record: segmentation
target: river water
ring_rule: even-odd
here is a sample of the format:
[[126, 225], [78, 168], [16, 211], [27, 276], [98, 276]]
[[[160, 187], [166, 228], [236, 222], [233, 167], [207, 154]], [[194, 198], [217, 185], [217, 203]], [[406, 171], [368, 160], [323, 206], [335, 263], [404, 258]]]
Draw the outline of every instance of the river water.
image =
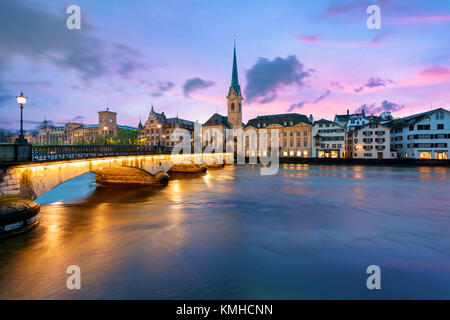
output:
[[[258, 166], [245, 165], [212, 170], [205, 175], [172, 179], [166, 188], [107, 187], [95, 185], [94, 174], [86, 174], [63, 184], [36, 200], [42, 205], [39, 226], [28, 233], [0, 242], [0, 298], [54, 299], [91, 298], [169, 299], [178, 298], [201, 299], [260, 299], [387, 298], [450, 298], [450, 168], [282, 165], [277, 175], [261, 176]], [[81, 270], [81, 290], [66, 289], [67, 269], [68, 265], [78, 265]], [[381, 290], [368, 290], [366, 267], [377, 264], [381, 270]]]

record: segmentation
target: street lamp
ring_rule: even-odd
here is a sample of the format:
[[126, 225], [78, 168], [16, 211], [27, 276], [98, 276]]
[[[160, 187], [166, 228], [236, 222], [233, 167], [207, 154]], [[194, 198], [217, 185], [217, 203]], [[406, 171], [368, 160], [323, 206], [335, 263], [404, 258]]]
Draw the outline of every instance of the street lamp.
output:
[[106, 137], [107, 129], [108, 129], [106, 126], [102, 129], [104, 129], [104, 145], [107, 145], [107, 141]]
[[159, 129], [158, 132], [159, 141], [158, 142], [158, 146], [161, 146], [161, 126], [159, 123], [157, 127]]
[[27, 101], [28, 98], [23, 96], [23, 92], [21, 92], [21, 95], [16, 97], [17, 101], [20, 106], [21, 113], [20, 124], [20, 134], [18, 138], [16, 139], [16, 143], [24, 144], [28, 143], [24, 136], [23, 129], [23, 106]]

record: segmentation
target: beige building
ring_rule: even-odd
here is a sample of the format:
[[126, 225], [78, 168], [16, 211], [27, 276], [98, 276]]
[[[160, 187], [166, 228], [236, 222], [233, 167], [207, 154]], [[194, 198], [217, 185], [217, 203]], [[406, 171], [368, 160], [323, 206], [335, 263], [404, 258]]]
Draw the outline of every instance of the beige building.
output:
[[396, 151], [391, 150], [390, 128], [387, 127], [378, 123], [369, 123], [352, 131], [347, 133], [347, 158], [370, 159], [391, 159], [396, 158]]
[[139, 139], [142, 144], [153, 146], [173, 146], [177, 144], [177, 141], [172, 141], [171, 138], [172, 133], [177, 129], [184, 129], [188, 131], [192, 138], [194, 129], [194, 123], [191, 121], [177, 118], [179, 117], [171, 118], [167, 118], [164, 112], [159, 113], [155, 112], [153, 105], [152, 107], [147, 120], [144, 125], [139, 124]]
[[278, 131], [279, 150], [281, 157], [311, 157], [312, 151], [312, 116], [308, 117], [297, 113], [291, 113], [285, 114], [261, 116], [249, 120], [245, 128], [245, 139], [246, 155], [251, 156], [267, 156], [266, 151], [270, 152], [272, 148], [271, 138], [273, 129]]

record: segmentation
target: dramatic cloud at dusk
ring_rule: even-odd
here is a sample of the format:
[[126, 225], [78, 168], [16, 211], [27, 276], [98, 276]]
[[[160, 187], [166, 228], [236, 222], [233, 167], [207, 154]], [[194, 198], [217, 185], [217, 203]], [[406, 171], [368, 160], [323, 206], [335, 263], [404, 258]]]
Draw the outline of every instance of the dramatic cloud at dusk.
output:
[[154, 97], [159, 97], [163, 95], [163, 93], [164, 93], [168, 91], [174, 87], [174, 83], [169, 81], [165, 82], [159, 82], [157, 87], [157, 91], [152, 93], [151, 95]]
[[290, 105], [289, 110], [288, 108], [287, 112], [291, 112], [295, 110], [295, 109], [299, 109], [303, 107], [307, 102], [305, 101], [300, 102], [295, 104]]
[[215, 84], [214, 83], [213, 81], [204, 80], [200, 78], [196, 77], [197, 78], [187, 79], [183, 87], [184, 96], [189, 97], [192, 92], [197, 90], [204, 89], [205, 89]]
[[[381, 8], [381, 30], [369, 30], [366, 25], [368, 2], [356, 0], [320, 0], [312, 2], [288, 0], [266, 1], [255, 7], [254, 2], [233, 0], [223, 2], [153, 1], [135, 0], [132, 4], [124, 1], [111, 3], [97, 0], [79, 2], [82, 16], [80, 30], [69, 30], [66, 26], [66, 2], [38, 0], [1, 0], [0, 8], [0, 127], [17, 130], [19, 123], [19, 111], [15, 98], [22, 90], [29, 99], [24, 109], [25, 127], [31, 129], [46, 117], [56, 123], [64, 123], [77, 117], [86, 124], [97, 123], [99, 111], [108, 107], [118, 113], [118, 124], [138, 125], [140, 115], [147, 115], [152, 105], [169, 115], [204, 122], [215, 112], [226, 115], [226, 95], [230, 85], [233, 54], [233, 40], [235, 36], [239, 79], [243, 95], [243, 122], [255, 116], [294, 111], [313, 115], [317, 118], [332, 119], [335, 114], [364, 105], [374, 113], [389, 110], [397, 117], [429, 109], [430, 104], [436, 107], [449, 107], [450, 77], [450, 44], [447, 39], [450, 26], [450, 1], [375, 1]], [[389, 107], [388, 101], [395, 101], [395, 106]]]
[[247, 86], [245, 92], [248, 102], [257, 101], [262, 104], [274, 101], [277, 96], [277, 91], [280, 87], [290, 85], [296, 85], [300, 87], [304, 84], [305, 78], [309, 77], [311, 74], [304, 70], [303, 64], [298, 61], [296, 56], [292, 55], [285, 58], [278, 57], [270, 61], [268, 58], [259, 58], [253, 66], [247, 73]]
[[370, 78], [364, 85], [360, 87], [355, 89], [355, 92], [359, 92], [363, 90], [365, 88], [363, 87], [370, 88], [371, 88], [383, 86], [383, 87], [389, 84], [394, 84], [395, 82], [395, 81], [387, 79], [384, 80], [379, 78]]
[[364, 110], [366, 115], [378, 115], [383, 112], [393, 112], [398, 111], [404, 108], [404, 106], [402, 106], [393, 102], [390, 102], [386, 100], [381, 103], [381, 105], [377, 105], [376, 103], [370, 105], [364, 104], [354, 111], [356, 113], [360, 113]]

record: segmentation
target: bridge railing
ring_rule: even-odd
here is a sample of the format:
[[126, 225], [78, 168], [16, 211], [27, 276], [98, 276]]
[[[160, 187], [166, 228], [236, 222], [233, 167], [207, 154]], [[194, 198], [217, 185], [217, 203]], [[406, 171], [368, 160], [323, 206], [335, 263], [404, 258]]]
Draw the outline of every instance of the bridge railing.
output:
[[172, 147], [155, 146], [125, 145], [57, 145], [53, 146], [32, 146], [32, 161], [64, 160], [73, 159], [99, 157], [119, 156], [128, 155], [139, 155], [162, 154], [170, 154], [172, 150]]

